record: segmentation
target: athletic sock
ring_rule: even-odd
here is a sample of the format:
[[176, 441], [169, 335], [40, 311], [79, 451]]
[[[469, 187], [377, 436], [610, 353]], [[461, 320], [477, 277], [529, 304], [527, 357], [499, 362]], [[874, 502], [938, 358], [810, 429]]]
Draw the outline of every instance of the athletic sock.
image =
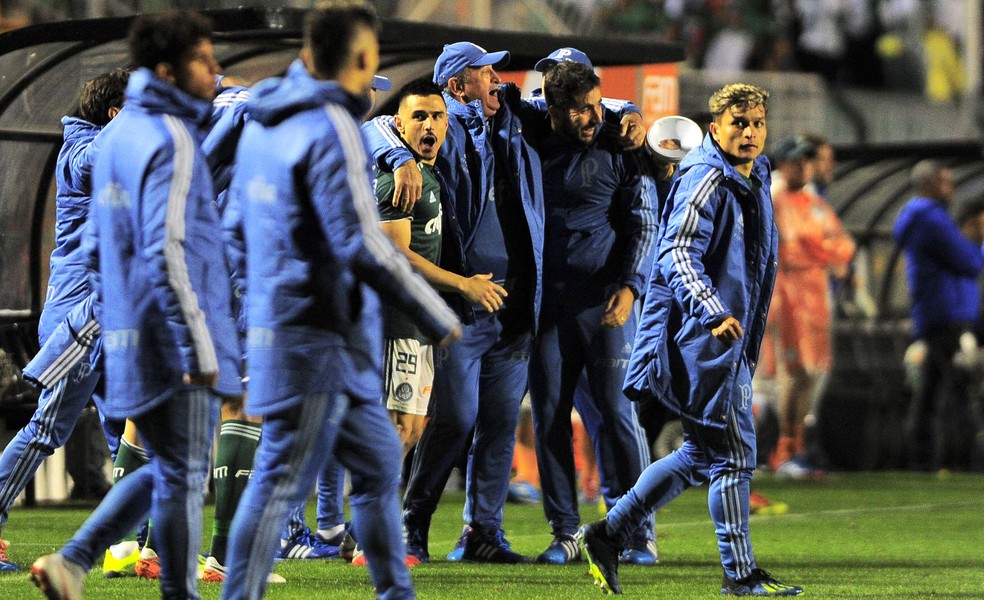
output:
[[[113, 484], [117, 483], [122, 478], [148, 463], [149, 459], [146, 450], [121, 438], [116, 458], [113, 467]], [[140, 544], [142, 548], [146, 540], [142, 539], [146, 536], [145, 526], [141, 526], [136, 532], [132, 532], [125, 537], [124, 540], [131, 540], [136, 539]]]
[[345, 524], [339, 524], [327, 529], [318, 529], [317, 534], [324, 540], [333, 541], [333, 538], [340, 535], [341, 533], [345, 531]]
[[215, 491], [215, 512], [210, 553], [219, 563], [224, 565], [229, 532], [239, 500], [243, 493], [250, 477], [261, 430], [261, 424], [242, 420], [228, 420], [221, 423], [213, 476]]
[[148, 463], [148, 455], [144, 449], [131, 443], [126, 440], [121, 438], [120, 445], [113, 467], [113, 483], [118, 482], [121, 478]]

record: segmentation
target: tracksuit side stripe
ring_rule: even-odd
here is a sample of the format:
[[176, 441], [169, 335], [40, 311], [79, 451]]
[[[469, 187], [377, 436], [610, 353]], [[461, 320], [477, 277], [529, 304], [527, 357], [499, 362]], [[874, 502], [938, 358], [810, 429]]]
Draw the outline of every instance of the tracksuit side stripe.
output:
[[390, 145], [390, 147], [399, 147], [403, 145], [403, 143], [393, 130], [391, 126], [392, 122], [390, 118], [384, 118], [380, 119], [374, 119], [370, 121], [372, 125], [377, 131]]
[[[58, 414], [65, 396], [66, 379], [62, 379], [51, 392], [50, 398], [43, 410], [43, 416], [38, 425], [38, 429], [46, 434], [40, 439], [38, 444], [28, 445], [26, 450], [17, 460], [7, 480], [7, 484], [0, 490], [0, 513], [6, 513], [10, 505], [12, 505], [16, 495], [26, 487], [28, 480], [34, 476], [38, 465], [44, 458], [40, 447], [52, 445], [50, 433], [56, 425]], [[4, 523], [0, 522], [0, 528]]]
[[[732, 470], [724, 476], [721, 488], [721, 499], [727, 531], [733, 535], [748, 527], [742, 512], [739, 489], [740, 481], [740, 472], [748, 468], [748, 462], [742, 442], [741, 434], [738, 428], [738, 419], [734, 406], [730, 410], [728, 423], [725, 432], [726, 441], [732, 464]], [[747, 536], [741, 536], [731, 535], [731, 551], [735, 561], [735, 570], [739, 579], [751, 574], [752, 560]], [[738, 544], [739, 539], [744, 543]]]
[[347, 397], [341, 396], [334, 402], [328, 401], [327, 394], [321, 394], [305, 399], [300, 406], [299, 427], [287, 460], [286, 476], [277, 481], [259, 516], [259, 524], [249, 546], [255, 550], [250, 553], [247, 560], [244, 590], [246, 598], [260, 598], [265, 587], [270, 559], [261, 549], [269, 548], [279, 537], [282, 520], [288, 509], [296, 490], [300, 484], [298, 478], [301, 472], [306, 471], [303, 467], [305, 462], [318, 458], [310, 450], [314, 445], [315, 438], [325, 435], [326, 412], [330, 405], [334, 412], [346, 411], [348, 407]]
[[[204, 389], [197, 389], [190, 392], [188, 397], [189, 407], [186, 425], [189, 441], [184, 462], [191, 469], [202, 470], [198, 467], [209, 454], [211, 439], [211, 432], [204, 434], [199, 433], [208, 427], [210, 392]], [[198, 532], [188, 535], [185, 540], [187, 545], [185, 549], [187, 564], [186, 590], [194, 590], [197, 586], [197, 567], [198, 553], [201, 543], [200, 526]], [[200, 522], [202, 513], [202, 491], [192, 486], [183, 497], [184, 521], [188, 523]], [[190, 478], [192, 473], [187, 474]]]
[[710, 171], [699, 183], [694, 194], [688, 200], [681, 226], [674, 240], [671, 255], [678, 271], [682, 276], [684, 285], [695, 299], [710, 313], [719, 314], [724, 312], [724, 306], [711, 288], [704, 283], [694, 267], [687, 251], [694, 244], [694, 237], [698, 230], [700, 218], [700, 211], [708, 201], [723, 176], [719, 171]]
[[94, 318], [88, 322], [82, 327], [74, 341], [38, 376], [37, 380], [43, 387], [49, 387], [65, 377], [68, 373], [91, 348], [89, 344], [100, 332], [100, 326]]
[[645, 278], [648, 274], [645, 258], [651, 258], [657, 235], [655, 208], [652, 201], [656, 196], [655, 188], [650, 177], [641, 177], [641, 189], [642, 205], [641, 209], [642, 225], [639, 242], [631, 259], [631, 263], [628, 270], [629, 273], [641, 273]]
[[168, 280], [176, 295], [197, 357], [199, 371], [205, 373], [218, 372], [218, 363], [214, 346], [195, 292], [191, 285], [182, 244], [185, 239], [185, 215], [193, 172], [196, 146], [185, 125], [176, 117], [164, 114], [164, 121], [174, 141], [174, 156], [173, 177], [169, 194], [165, 224], [164, 254]]

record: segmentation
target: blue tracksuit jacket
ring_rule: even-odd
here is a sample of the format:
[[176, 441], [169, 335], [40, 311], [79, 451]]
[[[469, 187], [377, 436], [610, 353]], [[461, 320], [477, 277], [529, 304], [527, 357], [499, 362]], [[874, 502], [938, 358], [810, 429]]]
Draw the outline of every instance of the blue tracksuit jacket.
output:
[[[700, 146], [685, 157], [661, 217], [660, 239], [646, 291], [642, 317], [635, 340], [624, 391], [633, 400], [650, 395], [686, 419], [723, 429], [731, 407], [733, 382], [741, 361], [754, 371], [776, 275], [778, 235], [774, 223], [770, 192], [771, 176], [767, 157], [757, 157], [752, 170], [754, 189], [725, 159], [709, 134]], [[730, 314], [740, 321], [745, 335], [734, 344], [720, 342], [710, 334], [710, 326]]]
[[616, 130], [602, 126], [594, 143], [588, 146], [572, 144], [555, 136], [549, 137], [540, 150], [544, 171], [544, 188], [548, 190], [547, 201], [544, 287], [560, 286], [566, 291], [561, 301], [597, 304], [606, 301], [619, 286], [628, 285], [640, 293], [651, 264], [657, 228], [655, 187], [635, 154], [623, 153], [619, 147]]
[[90, 257], [99, 269], [93, 284], [103, 303], [100, 315], [107, 377], [107, 414], [118, 417], [138, 415], [166, 400], [182, 383], [183, 373], [219, 372], [218, 392], [230, 394], [241, 393], [238, 342], [230, 312], [229, 277], [222, 244], [209, 167], [200, 148], [199, 127], [209, 115], [210, 105], [157, 78], [146, 68], [133, 72], [127, 88], [126, 107], [116, 118], [102, 143], [93, 176], [95, 207], [88, 231], [97, 241], [97, 255]]
[[64, 143], [57, 158], [55, 175], [57, 187], [56, 207], [55, 246], [50, 258], [50, 272], [44, 309], [39, 322], [39, 337], [41, 346], [70, 310], [90, 293], [88, 273], [84, 254], [81, 249], [83, 228], [89, 212], [93, 158], [96, 152], [93, 141], [103, 128], [75, 117], [65, 117], [61, 120], [64, 127]]
[[977, 320], [980, 296], [976, 278], [984, 266], [984, 256], [980, 247], [964, 237], [944, 205], [929, 198], [915, 197], [905, 205], [898, 216], [893, 229], [893, 237], [904, 248], [915, 335], [920, 338], [933, 331], [947, 326], [969, 326]]
[[250, 392], [247, 402], [249, 413], [261, 415], [282, 411], [300, 401], [303, 395], [338, 389], [338, 380], [344, 381], [347, 392], [362, 399], [382, 397], [382, 323], [377, 292], [407, 312], [429, 336], [439, 341], [458, 325], [458, 319], [383, 235], [378, 221], [369, 168], [357, 120], [368, 108], [368, 99], [352, 97], [336, 83], [314, 80], [297, 60], [284, 78], [265, 81], [253, 88], [248, 110], [251, 119], [244, 130], [231, 190], [242, 211], [245, 224]]

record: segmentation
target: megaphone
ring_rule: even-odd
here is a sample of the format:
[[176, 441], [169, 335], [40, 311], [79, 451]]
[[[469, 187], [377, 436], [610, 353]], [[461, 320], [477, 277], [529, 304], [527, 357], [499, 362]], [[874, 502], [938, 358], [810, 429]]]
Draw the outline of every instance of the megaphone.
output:
[[665, 161], [674, 164], [679, 163], [688, 152], [702, 143], [703, 134], [701, 128], [691, 119], [681, 116], [665, 116], [653, 122], [648, 129], [646, 139], [646, 146], [649, 153], [656, 156]]

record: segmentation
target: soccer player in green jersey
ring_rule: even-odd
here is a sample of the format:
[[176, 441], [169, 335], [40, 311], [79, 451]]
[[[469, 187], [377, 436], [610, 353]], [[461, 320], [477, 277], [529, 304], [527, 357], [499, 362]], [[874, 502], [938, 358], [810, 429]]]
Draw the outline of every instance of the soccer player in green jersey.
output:
[[[384, 232], [407, 257], [411, 265], [438, 291], [459, 295], [470, 304], [479, 305], [491, 313], [501, 308], [507, 291], [492, 281], [492, 273], [466, 277], [442, 268], [442, 234], [456, 235], [458, 229], [452, 225], [445, 232], [443, 204], [452, 201], [442, 175], [434, 163], [447, 132], [448, 118], [445, 101], [439, 87], [428, 79], [410, 81], [398, 93], [399, 104], [394, 123], [402, 141], [416, 156], [423, 181], [423, 196], [408, 212], [393, 203], [394, 189], [393, 174], [380, 172], [376, 181], [375, 192]], [[404, 445], [404, 454], [417, 443], [424, 427], [433, 379], [433, 349], [409, 317], [388, 307], [385, 311], [384, 334], [386, 339], [385, 402]]]

